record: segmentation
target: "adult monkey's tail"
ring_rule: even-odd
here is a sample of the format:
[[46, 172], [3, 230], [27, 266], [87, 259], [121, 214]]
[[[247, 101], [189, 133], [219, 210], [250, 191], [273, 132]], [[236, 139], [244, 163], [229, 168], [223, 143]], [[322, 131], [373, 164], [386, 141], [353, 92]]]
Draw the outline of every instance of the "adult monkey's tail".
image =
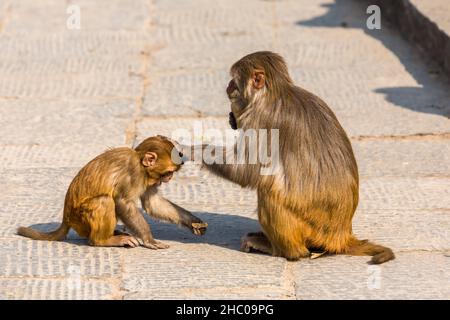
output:
[[391, 249], [383, 246], [371, 243], [367, 240], [359, 240], [353, 237], [350, 241], [349, 245], [347, 249], [343, 254], [354, 255], [358, 256], [365, 255], [372, 256], [371, 263], [374, 264], [379, 264], [395, 259], [395, 255]]

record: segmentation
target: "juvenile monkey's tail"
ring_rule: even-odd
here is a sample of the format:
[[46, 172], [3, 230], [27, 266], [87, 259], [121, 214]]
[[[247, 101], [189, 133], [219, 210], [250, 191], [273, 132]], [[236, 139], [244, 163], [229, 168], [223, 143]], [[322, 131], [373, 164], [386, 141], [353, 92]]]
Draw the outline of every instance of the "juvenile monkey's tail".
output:
[[50, 232], [47, 233], [38, 231], [31, 228], [25, 227], [19, 227], [16, 234], [36, 240], [58, 241], [63, 240], [69, 231], [70, 227], [68, 226], [63, 222], [57, 230]]
[[364, 255], [372, 256], [370, 263], [375, 264], [379, 264], [395, 259], [395, 255], [391, 249], [383, 246], [371, 243], [367, 240], [359, 240], [353, 237], [350, 241], [349, 245], [345, 253], [346, 254], [359, 256]]

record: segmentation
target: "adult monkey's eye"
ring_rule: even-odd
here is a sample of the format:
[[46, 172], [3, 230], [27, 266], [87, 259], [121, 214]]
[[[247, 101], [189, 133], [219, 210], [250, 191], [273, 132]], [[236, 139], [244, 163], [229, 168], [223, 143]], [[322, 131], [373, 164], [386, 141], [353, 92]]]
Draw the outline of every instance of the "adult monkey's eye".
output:
[[179, 156], [182, 157], [183, 157], [183, 153], [181, 152], [179, 152]]

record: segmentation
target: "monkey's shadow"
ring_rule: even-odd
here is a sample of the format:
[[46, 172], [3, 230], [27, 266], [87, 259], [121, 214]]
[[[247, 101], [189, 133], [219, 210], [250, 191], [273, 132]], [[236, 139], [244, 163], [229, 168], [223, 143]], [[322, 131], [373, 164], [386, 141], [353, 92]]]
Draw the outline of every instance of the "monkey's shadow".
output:
[[[184, 243], [204, 243], [218, 246], [234, 250], [239, 250], [241, 239], [246, 233], [261, 230], [258, 221], [252, 218], [235, 215], [206, 212], [193, 212], [193, 214], [201, 219], [208, 224], [207, 232], [202, 236], [197, 236], [193, 234], [187, 229], [170, 223], [160, 222], [155, 220], [147, 215], [145, 215], [146, 221], [150, 224], [154, 238], [163, 241], [167, 240]], [[88, 245], [87, 239], [80, 237], [72, 228], [64, 242], [80, 245]], [[60, 222], [53, 222], [49, 223], [41, 223], [30, 226], [37, 230], [45, 232], [53, 231], [60, 226]], [[122, 224], [118, 224], [116, 229], [122, 230]]]

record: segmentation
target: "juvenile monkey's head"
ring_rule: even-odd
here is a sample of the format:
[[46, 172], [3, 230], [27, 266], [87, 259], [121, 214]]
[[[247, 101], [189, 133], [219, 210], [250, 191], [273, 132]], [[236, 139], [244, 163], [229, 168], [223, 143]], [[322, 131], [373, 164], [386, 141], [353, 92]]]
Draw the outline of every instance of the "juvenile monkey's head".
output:
[[289, 75], [285, 61], [280, 55], [269, 51], [258, 51], [245, 56], [232, 65], [230, 72], [232, 78], [228, 85], [226, 92], [231, 102], [230, 124], [232, 124], [232, 116], [236, 123], [240, 122], [235, 120], [242, 114], [247, 106], [260, 100], [266, 100], [265, 102], [275, 101], [277, 97], [282, 97], [286, 86], [291, 86], [293, 82]]
[[180, 169], [183, 164], [182, 158], [183, 154], [177, 150], [173, 143], [168, 139], [162, 136], [155, 136], [146, 139], [138, 145], [135, 149], [140, 158], [141, 164], [145, 169], [150, 179], [154, 181], [155, 184], [159, 184], [162, 182], [169, 182], [173, 176], [174, 173]]

